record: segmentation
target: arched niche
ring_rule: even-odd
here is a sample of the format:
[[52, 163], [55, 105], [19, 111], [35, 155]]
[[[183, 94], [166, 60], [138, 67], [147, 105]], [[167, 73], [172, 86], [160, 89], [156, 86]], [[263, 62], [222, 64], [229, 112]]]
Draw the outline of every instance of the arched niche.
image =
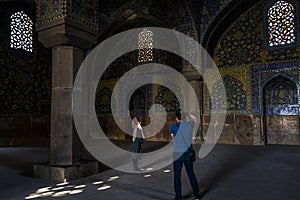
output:
[[277, 75], [270, 80], [264, 85], [263, 90], [264, 129], [265, 143], [268, 144], [300, 145], [299, 126], [299, 115], [298, 92], [297, 85], [290, 79], [282, 75]]

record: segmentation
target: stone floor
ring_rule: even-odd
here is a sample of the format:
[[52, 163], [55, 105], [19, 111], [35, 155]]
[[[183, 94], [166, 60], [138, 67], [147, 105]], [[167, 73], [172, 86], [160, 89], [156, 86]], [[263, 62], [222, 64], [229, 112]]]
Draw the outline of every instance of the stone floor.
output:
[[[195, 169], [198, 180], [201, 193], [203, 200], [217, 200], [221, 199], [236, 200], [300, 200], [300, 146], [251, 146], [217, 145], [208, 156], [195, 162]], [[12, 148], [2, 148], [0, 150], [0, 200], [38, 199], [89, 200], [113, 200], [134, 199], [139, 200], [170, 199], [174, 196], [173, 187], [172, 166], [169, 166], [164, 169], [156, 171], [149, 170], [145, 173], [137, 174], [131, 174], [109, 169], [95, 175], [66, 183], [59, 184], [45, 180], [32, 178], [32, 165], [35, 163], [48, 162], [49, 152], [47, 148], [20, 147]], [[183, 193], [186, 199], [192, 199], [192, 191], [185, 173], [182, 176]], [[145, 142], [144, 146], [149, 148], [153, 144]], [[124, 146], [129, 145], [124, 142]]]

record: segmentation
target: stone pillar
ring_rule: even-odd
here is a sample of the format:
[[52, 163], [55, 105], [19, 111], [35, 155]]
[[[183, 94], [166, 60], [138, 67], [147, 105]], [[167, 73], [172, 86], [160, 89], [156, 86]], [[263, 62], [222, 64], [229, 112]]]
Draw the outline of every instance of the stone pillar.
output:
[[[196, 95], [198, 99], [197, 98], [198, 102], [199, 110], [196, 110], [196, 107], [192, 108], [190, 107], [191, 110], [195, 110], [197, 112], [201, 114], [201, 106], [202, 98], [202, 94], [200, 90], [201, 82], [198, 78], [198, 80], [191, 79], [193, 80], [189, 80], [189, 82], [191, 86], [195, 92]], [[196, 98], [195, 100], [195, 106], [196, 104]]]
[[52, 48], [52, 92], [51, 115], [51, 125], [50, 148], [50, 164], [55, 165], [71, 165], [74, 163], [79, 162], [81, 155], [73, 155], [73, 148], [82, 148], [79, 146], [74, 146], [73, 142], [75, 138], [73, 138], [73, 129], [72, 106], [72, 95], [74, 76], [74, 69], [78, 69], [83, 60], [84, 56], [82, 50], [75, 47], [69, 46], [58, 46]]
[[52, 48], [52, 88], [51, 111], [50, 159], [48, 164], [34, 165], [34, 176], [59, 182], [66, 181], [97, 173], [98, 171], [98, 162], [94, 161], [86, 162], [82, 162], [82, 145], [74, 127], [72, 111], [72, 101], [73, 83], [77, 72], [84, 58], [84, 50], [88, 50], [97, 43], [97, 15], [98, 1], [90, 0], [90, 4], [96, 5], [89, 5], [78, 2], [73, 3], [78, 0], [70, 0], [60, 1], [56, 4], [52, 4], [51, 1], [43, 0], [37, 0], [37, 19], [36, 30], [38, 33], [39, 41], [47, 48]]
[[[188, 68], [183, 68], [183, 75], [186, 77], [194, 91], [198, 100], [199, 111], [198, 109], [197, 111], [195, 106], [195, 108], [189, 107], [190, 110], [194, 110], [196, 112], [200, 115], [200, 124], [198, 128], [198, 131], [196, 135], [196, 139], [195, 137], [194, 140], [196, 143], [201, 143], [203, 140], [202, 116], [203, 112], [203, 106], [202, 108], [203, 102], [203, 92], [202, 88], [203, 82], [202, 78], [197, 71], [193, 70], [194, 71], [186, 69]], [[191, 96], [187, 98], [191, 99], [193, 97]], [[191, 95], [190, 93], [189, 95]]]

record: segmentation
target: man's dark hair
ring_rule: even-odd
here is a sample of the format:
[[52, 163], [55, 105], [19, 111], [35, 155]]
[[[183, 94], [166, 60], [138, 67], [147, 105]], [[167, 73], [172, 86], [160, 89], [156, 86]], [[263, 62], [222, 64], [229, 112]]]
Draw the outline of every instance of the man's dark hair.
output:
[[176, 110], [175, 116], [179, 119], [177, 120], [181, 120], [181, 114], [182, 116], [181, 109], [177, 109], [179, 110]]
[[185, 120], [185, 118], [184, 114], [181, 109], [177, 109], [179, 110], [176, 110], [175, 116], [179, 119], [177, 120]]

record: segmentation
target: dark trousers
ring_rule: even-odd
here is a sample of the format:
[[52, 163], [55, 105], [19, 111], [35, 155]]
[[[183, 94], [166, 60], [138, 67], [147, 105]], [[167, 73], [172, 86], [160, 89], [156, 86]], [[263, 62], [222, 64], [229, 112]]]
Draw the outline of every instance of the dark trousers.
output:
[[193, 163], [190, 159], [189, 154], [190, 153], [186, 152], [176, 160], [173, 162], [174, 176], [174, 180], [175, 198], [178, 199], [182, 199], [181, 180], [181, 176], [182, 168], [183, 164], [184, 164], [189, 180], [193, 190], [193, 194], [195, 198], [199, 198], [199, 192], [198, 183], [195, 175], [193, 169]]

